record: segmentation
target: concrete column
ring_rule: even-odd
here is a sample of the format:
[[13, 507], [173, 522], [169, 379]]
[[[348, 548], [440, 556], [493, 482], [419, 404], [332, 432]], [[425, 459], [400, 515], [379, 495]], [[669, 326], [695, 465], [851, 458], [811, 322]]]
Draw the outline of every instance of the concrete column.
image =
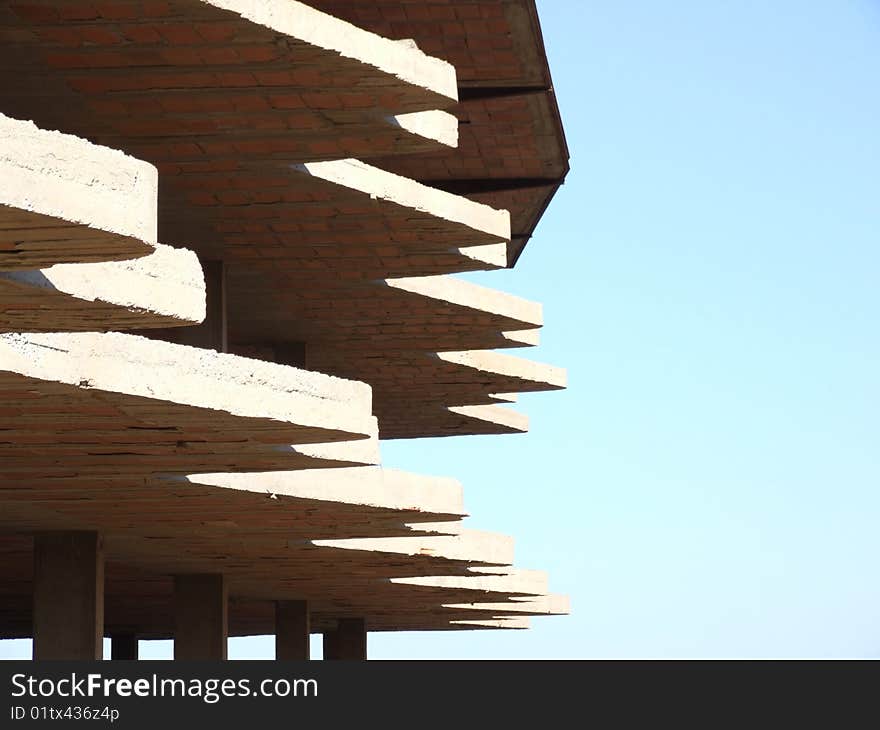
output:
[[367, 660], [367, 634], [364, 619], [352, 618], [345, 618], [338, 621], [337, 630], [324, 634], [324, 650], [323, 654], [325, 660]]
[[275, 660], [310, 660], [310, 619], [308, 601], [277, 601], [275, 607], [276, 624], [275, 631]]
[[216, 574], [175, 575], [174, 583], [175, 636], [174, 641], [174, 659], [193, 660], [225, 660], [227, 656], [227, 589], [224, 576]]
[[138, 660], [138, 641], [137, 636], [133, 633], [116, 633], [111, 636], [111, 660]]
[[95, 532], [54, 532], [37, 534], [34, 538], [33, 619], [33, 658], [38, 660], [57, 659], [99, 660], [103, 658], [104, 594], [104, 559], [100, 535]]

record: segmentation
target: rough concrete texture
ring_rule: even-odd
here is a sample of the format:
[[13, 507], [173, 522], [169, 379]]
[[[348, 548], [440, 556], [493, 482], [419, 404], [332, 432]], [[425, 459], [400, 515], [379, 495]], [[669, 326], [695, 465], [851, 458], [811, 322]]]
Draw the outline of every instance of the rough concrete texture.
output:
[[375, 68], [406, 83], [436, 95], [434, 102], [447, 104], [458, 99], [455, 70], [451, 64], [426, 55], [414, 44], [396, 42], [368, 32], [294, 0], [201, 0], [206, 3], [236, 13], [249, 20], [277, 31], [308, 45], [327, 50], [338, 55]]
[[531, 347], [540, 345], [540, 331], [535, 328], [530, 330], [514, 330], [502, 332], [501, 335], [505, 341], [507, 347]]
[[[407, 524], [419, 524], [420, 529], [428, 529], [437, 515], [446, 518], [462, 518], [464, 514], [462, 486], [454, 479], [419, 475], [375, 466], [371, 467], [339, 468], [319, 473], [309, 471], [232, 474], [227, 473], [194, 475], [186, 478], [191, 484], [220, 487], [230, 490], [259, 493], [272, 499], [287, 499], [317, 503], [317, 507], [333, 511], [334, 504], [393, 512], [399, 518], [404, 517]], [[445, 528], [445, 524], [435, 525], [439, 529]], [[363, 527], [375, 527], [374, 522]]]
[[[487, 568], [473, 567], [464, 575], [444, 575], [392, 578], [392, 583], [429, 589], [456, 591], [472, 591], [476, 593], [503, 595], [513, 597], [532, 597], [546, 595], [549, 590], [547, 574], [541, 571], [512, 568]], [[445, 603], [454, 603], [454, 601], [441, 601]]]
[[404, 130], [414, 136], [433, 141], [447, 147], [457, 147], [459, 135], [459, 125], [458, 120], [454, 115], [438, 110], [428, 111], [397, 115], [388, 118], [389, 124]]
[[201, 266], [194, 252], [160, 245], [146, 257], [123, 262], [60, 264], [45, 269], [0, 272], [0, 332], [85, 331], [103, 331], [141, 328], [186, 326], [202, 322], [205, 317], [205, 284]]
[[66, 134], [39, 129], [32, 123], [0, 115], [0, 270], [42, 267], [63, 262], [120, 260], [150, 253], [156, 241], [157, 201], [157, 171], [152, 165]]
[[492, 314], [510, 321], [511, 328], [521, 324], [522, 330], [531, 327], [540, 327], [543, 323], [542, 308], [541, 304], [450, 276], [390, 278], [383, 281], [389, 287], [465, 309]]
[[514, 544], [512, 537], [481, 531], [461, 529], [457, 534], [436, 536], [422, 535], [403, 537], [314, 540], [316, 546], [356, 552], [386, 553], [412, 556], [423, 555], [454, 560], [499, 565], [510, 565], [513, 561]]
[[458, 246], [465, 245], [467, 238], [473, 239], [473, 245], [510, 240], [510, 224], [508, 212], [470, 201], [466, 198], [420, 184], [411, 179], [390, 173], [355, 159], [303, 163], [293, 168], [309, 175], [316, 180], [322, 180], [346, 189], [369, 194], [371, 198], [420, 213], [426, 213], [450, 226], [459, 233]]
[[4, 454], [0, 473], [46, 473], [52, 469], [97, 474], [168, 471], [179, 472], [298, 468], [297, 459], [310, 464], [319, 460], [297, 453], [290, 445], [370, 438], [375, 428], [368, 385], [284, 366], [117, 333], [43, 334], [0, 334], [0, 383], [7, 412], [17, 417], [3, 428], [11, 441], [0, 448]]

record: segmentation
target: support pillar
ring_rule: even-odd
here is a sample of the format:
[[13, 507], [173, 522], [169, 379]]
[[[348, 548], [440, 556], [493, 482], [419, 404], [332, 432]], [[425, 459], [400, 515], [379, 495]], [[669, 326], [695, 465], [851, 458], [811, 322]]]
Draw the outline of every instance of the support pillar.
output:
[[174, 576], [174, 602], [175, 618], [174, 659], [191, 660], [225, 660], [227, 656], [227, 587], [223, 574], [192, 574]]
[[111, 660], [138, 660], [138, 641], [137, 636], [133, 633], [116, 633], [111, 636]]
[[308, 601], [277, 601], [275, 605], [276, 626], [275, 631], [275, 660], [310, 660], [310, 619]]
[[367, 660], [367, 633], [364, 619], [354, 618], [345, 618], [338, 621], [337, 630], [324, 633], [324, 650], [323, 654], [325, 660]]
[[33, 658], [37, 660], [99, 660], [103, 658], [104, 601], [104, 560], [101, 539], [97, 532], [71, 532], [38, 533], [34, 538], [33, 619]]

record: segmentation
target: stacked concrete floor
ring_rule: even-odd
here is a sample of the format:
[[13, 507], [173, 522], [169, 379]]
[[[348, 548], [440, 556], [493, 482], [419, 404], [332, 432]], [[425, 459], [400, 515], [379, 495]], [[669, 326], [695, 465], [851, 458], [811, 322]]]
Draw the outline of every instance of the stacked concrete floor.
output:
[[[112, 636], [113, 658], [137, 658], [137, 639], [173, 638], [175, 658], [225, 659], [228, 635], [275, 634], [278, 659], [308, 659], [310, 633], [323, 633], [325, 658], [365, 658], [368, 631], [525, 628], [530, 615], [567, 613], [566, 598], [549, 593], [546, 574], [514, 568], [511, 538], [464, 528], [463, 488], [455, 481], [380, 467], [379, 439], [523, 432], [527, 419], [509, 407], [518, 392], [562, 389], [565, 372], [495, 350], [536, 345], [542, 320], [540, 306], [449, 276], [513, 265], [566, 168], [563, 142], [550, 89], [515, 85], [501, 59], [494, 66], [502, 81], [475, 81], [473, 58], [464, 85], [449, 62], [467, 41], [501, 51], [512, 37], [525, 48], [521, 68], [547, 78], [533, 6], [525, 1], [325, 2], [316, 9], [291, 0], [15, 0], [0, 7], [0, 599], [0, 638], [34, 637], [34, 658], [101, 658], [103, 636]], [[539, 149], [556, 176], [523, 177]], [[520, 139], [509, 160], [499, 139], [508, 132], [492, 111]], [[433, 57], [423, 52], [439, 35], [450, 42]], [[546, 123], [533, 128], [529, 112]]]

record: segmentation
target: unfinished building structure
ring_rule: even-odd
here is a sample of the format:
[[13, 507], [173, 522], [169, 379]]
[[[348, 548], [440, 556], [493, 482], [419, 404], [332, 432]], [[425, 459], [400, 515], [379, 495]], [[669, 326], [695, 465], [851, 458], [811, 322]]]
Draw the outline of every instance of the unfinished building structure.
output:
[[275, 634], [277, 659], [308, 659], [310, 633], [323, 633], [325, 658], [365, 658], [367, 631], [524, 628], [528, 615], [566, 613], [567, 601], [550, 593], [544, 573], [514, 568], [510, 538], [463, 528], [462, 487], [455, 481], [380, 467], [379, 439], [522, 432], [527, 420], [508, 406], [517, 393], [564, 388], [564, 371], [495, 350], [537, 345], [541, 307], [449, 275], [513, 266], [568, 166], [533, 0], [281, 0], [11, 0], [0, 7], [0, 607], [0, 638], [33, 637], [34, 658], [102, 658], [102, 637], [111, 636], [113, 658], [137, 658], [137, 639], [173, 638], [175, 658], [225, 659], [228, 635]]

